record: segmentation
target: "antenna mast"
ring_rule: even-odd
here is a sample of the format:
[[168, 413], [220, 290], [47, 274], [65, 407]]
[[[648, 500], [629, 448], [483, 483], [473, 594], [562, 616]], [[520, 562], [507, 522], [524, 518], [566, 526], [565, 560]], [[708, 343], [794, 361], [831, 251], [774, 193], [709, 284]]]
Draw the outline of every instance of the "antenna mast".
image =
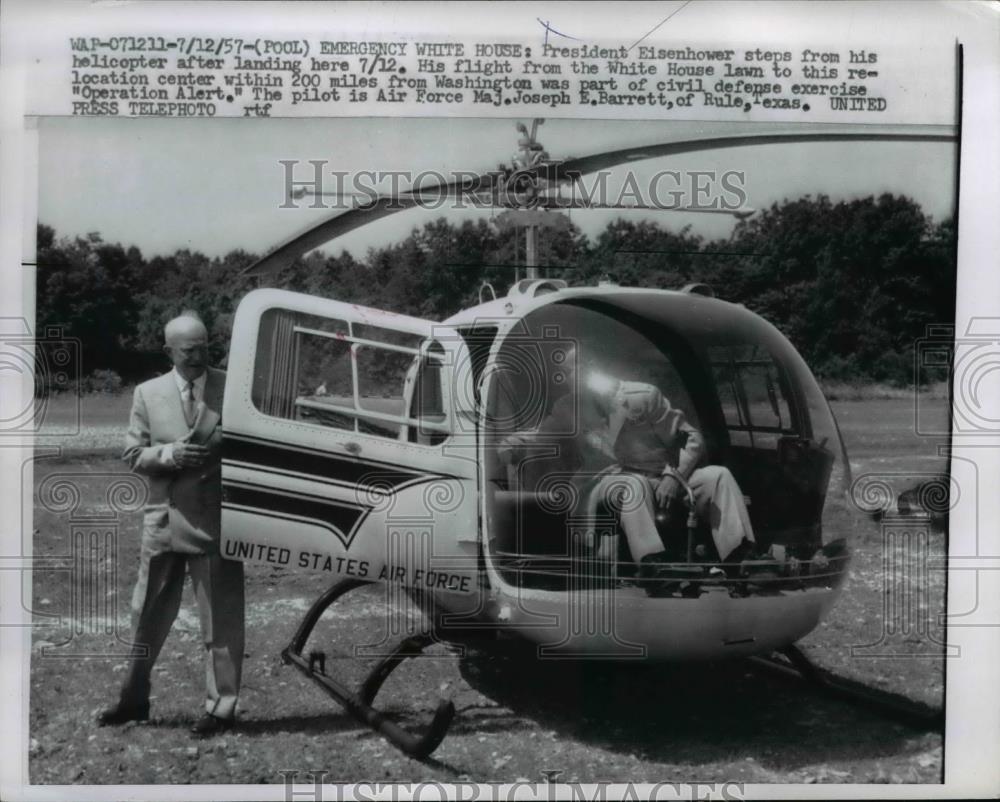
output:
[[[537, 139], [538, 128], [545, 120], [537, 118], [533, 120], [530, 133], [524, 123], [517, 123], [517, 131], [523, 135], [518, 142], [521, 157], [515, 157], [515, 163], [520, 169], [527, 170], [536, 166], [540, 161], [548, 159], [548, 155]], [[525, 225], [525, 240], [526, 278], [535, 279], [539, 277], [538, 262], [538, 225], [532, 222]]]

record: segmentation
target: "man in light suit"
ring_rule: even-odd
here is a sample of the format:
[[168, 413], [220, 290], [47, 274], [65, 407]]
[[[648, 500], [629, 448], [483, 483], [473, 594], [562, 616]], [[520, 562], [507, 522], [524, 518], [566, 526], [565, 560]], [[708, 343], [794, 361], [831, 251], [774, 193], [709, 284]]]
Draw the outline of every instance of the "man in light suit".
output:
[[207, 367], [207, 330], [195, 315], [184, 314], [165, 325], [165, 350], [174, 366], [172, 371], [136, 387], [123, 457], [133, 470], [149, 477], [150, 494], [143, 520], [139, 575], [132, 599], [134, 646], [118, 703], [99, 714], [101, 726], [148, 719], [151, 670], [179, 610], [186, 571], [191, 574], [207, 656], [205, 713], [191, 730], [202, 737], [226, 730], [234, 723], [244, 647], [244, 584], [242, 563], [224, 560], [219, 553], [221, 514], [221, 417], [225, 372]]
[[657, 387], [647, 383], [622, 381], [601, 376], [590, 378], [590, 404], [583, 403], [581, 426], [583, 437], [584, 475], [601, 472], [588, 497], [588, 514], [593, 519], [599, 504], [623, 491], [630, 502], [618, 505], [621, 523], [636, 562], [656, 562], [663, 558], [663, 545], [655, 525], [656, 507], [667, 508], [683, 496], [685, 482], [691, 489], [698, 518], [709, 525], [719, 558], [724, 561], [741, 547], [748, 548], [756, 541], [741, 490], [729, 470], [723, 466], [703, 464], [705, 448], [701, 433], [687, 422], [683, 412], [673, 407]]

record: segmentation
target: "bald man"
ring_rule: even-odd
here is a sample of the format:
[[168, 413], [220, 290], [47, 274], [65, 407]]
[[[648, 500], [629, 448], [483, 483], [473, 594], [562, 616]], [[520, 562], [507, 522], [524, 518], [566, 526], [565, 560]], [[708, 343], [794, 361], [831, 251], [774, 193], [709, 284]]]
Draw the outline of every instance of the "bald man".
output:
[[242, 563], [225, 560], [219, 554], [221, 511], [221, 414], [225, 373], [207, 366], [207, 330], [198, 317], [187, 313], [168, 322], [164, 330], [166, 352], [174, 366], [170, 372], [139, 385], [135, 391], [123, 457], [133, 471], [148, 476], [150, 493], [143, 520], [139, 574], [132, 598], [134, 644], [128, 671], [117, 703], [100, 714], [98, 721], [103, 726], [148, 719], [151, 670], [179, 611], [186, 572], [190, 574], [199, 609], [202, 634], [207, 653], [205, 712], [191, 730], [197, 736], [211, 735], [229, 729], [234, 722], [244, 647], [244, 591]]

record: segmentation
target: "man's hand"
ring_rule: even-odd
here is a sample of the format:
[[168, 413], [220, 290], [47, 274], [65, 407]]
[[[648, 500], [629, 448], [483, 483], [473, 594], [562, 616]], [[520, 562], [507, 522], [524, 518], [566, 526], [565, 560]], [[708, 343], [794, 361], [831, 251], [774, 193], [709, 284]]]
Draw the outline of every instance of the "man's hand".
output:
[[655, 498], [657, 503], [660, 507], [665, 509], [669, 507], [673, 502], [681, 497], [683, 493], [683, 488], [680, 481], [672, 474], [665, 474], [661, 479], [655, 490]]
[[207, 461], [209, 453], [208, 449], [204, 446], [185, 442], [176, 442], [173, 446], [173, 460], [178, 467], [185, 468], [200, 467]]

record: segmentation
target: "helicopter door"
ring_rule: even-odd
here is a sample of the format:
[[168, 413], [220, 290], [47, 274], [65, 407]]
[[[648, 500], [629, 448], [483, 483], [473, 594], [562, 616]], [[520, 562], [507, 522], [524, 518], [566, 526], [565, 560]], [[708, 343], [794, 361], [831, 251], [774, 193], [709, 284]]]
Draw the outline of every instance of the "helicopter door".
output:
[[433, 322], [286, 291], [257, 290], [247, 295], [236, 312], [224, 404], [222, 550], [225, 557], [372, 580], [384, 580], [435, 591], [473, 592], [478, 553], [476, 436], [470, 360], [461, 336], [451, 328]]

